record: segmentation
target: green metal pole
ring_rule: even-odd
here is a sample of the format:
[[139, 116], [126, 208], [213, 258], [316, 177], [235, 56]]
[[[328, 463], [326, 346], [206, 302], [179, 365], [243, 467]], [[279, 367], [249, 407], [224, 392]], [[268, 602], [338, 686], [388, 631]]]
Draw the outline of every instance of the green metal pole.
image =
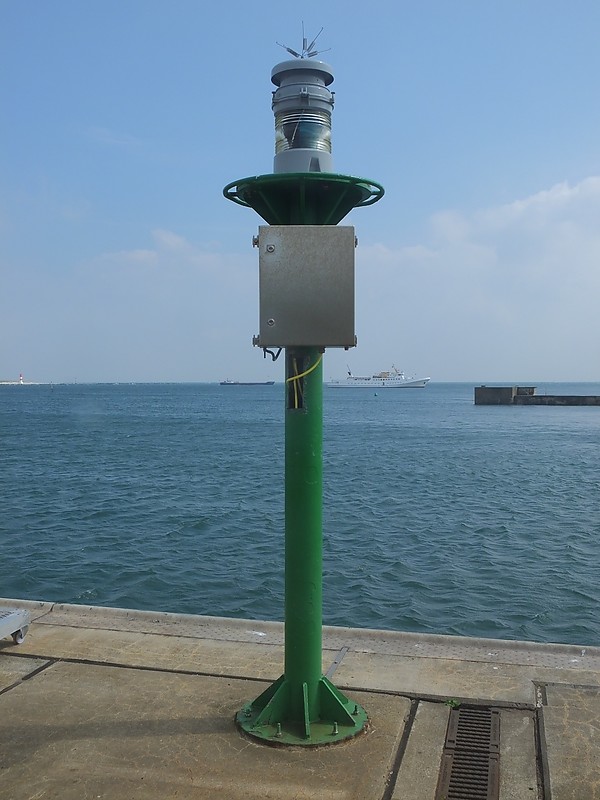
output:
[[322, 409], [322, 351], [315, 347], [293, 347], [286, 350], [285, 413], [285, 639], [284, 674], [253, 701], [246, 704], [236, 716], [238, 725], [251, 736], [274, 744], [321, 745], [343, 740], [354, 736], [365, 728], [367, 717], [365, 710], [342, 693], [322, 673], [322, 467], [323, 463], [322, 444], [323, 414]]
[[[285, 676], [290, 685], [292, 714], [299, 722], [304, 718], [304, 703], [308, 700], [309, 718], [312, 721], [318, 718], [318, 685], [321, 677], [322, 641], [322, 370], [321, 353], [315, 348], [299, 348], [286, 351], [285, 469]], [[312, 367], [311, 371], [303, 377], [295, 378]]]
[[[254, 700], [245, 704], [236, 715], [236, 722], [245, 733], [256, 739], [273, 744], [314, 746], [334, 743], [353, 737], [365, 729], [368, 721], [366, 711], [336, 688], [322, 672], [322, 531], [323, 469], [322, 446], [323, 414], [322, 348], [297, 345], [286, 349], [285, 414], [285, 638], [284, 673]], [[296, 174], [285, 173], [248, 178], [224, 188], [225, 197], [256, 209], [269, 224], [300, 225], [337, 224], [352, 208], [372, 203], [383, 195], [383, 188], [372, 182], [348, 176], [306, 173]]]

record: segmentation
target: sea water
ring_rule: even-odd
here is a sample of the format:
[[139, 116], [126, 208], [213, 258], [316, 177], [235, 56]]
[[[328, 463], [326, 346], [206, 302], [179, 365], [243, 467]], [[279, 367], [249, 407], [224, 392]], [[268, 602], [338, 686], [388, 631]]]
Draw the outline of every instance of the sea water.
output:
[[[423, 390], [324, 390], [324, 623], [333, 625], [600, 645], [600, 407], [498, 407], [473, 405], [473, 384], [430, 384]], [[260, 619], [283, 619], [284, 505], [284, 386], [221, 386], [214, 384], [81, 385], [0, 386], [0, 596], [74, 603]], [[540, 384], [537, 393], [600, 394], [600, 385]]]

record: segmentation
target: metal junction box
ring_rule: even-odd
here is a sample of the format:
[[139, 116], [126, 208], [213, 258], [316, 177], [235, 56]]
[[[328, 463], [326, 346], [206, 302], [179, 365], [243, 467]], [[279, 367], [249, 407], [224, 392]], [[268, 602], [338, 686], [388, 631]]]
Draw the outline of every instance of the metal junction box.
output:
[[354, 276], [355, 230], [351, 226], [288, 225], [284, 226], [260, 226], [258, 239], [259, 255], [259, 336], [255, 343], [262, 347], [314, 346], [347, 348], [355, 346], [355, 299]]

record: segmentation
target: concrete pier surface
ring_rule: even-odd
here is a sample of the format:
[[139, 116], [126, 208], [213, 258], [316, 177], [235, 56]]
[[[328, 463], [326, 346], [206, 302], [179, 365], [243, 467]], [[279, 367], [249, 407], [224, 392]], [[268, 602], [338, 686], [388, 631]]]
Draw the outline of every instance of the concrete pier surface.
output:
[[[33, 621], [23, 643], [17, 646], [8, 638], [0, 641], [0, 799], [11, 800], [58, 798], [62, 800], [204, 799], [435, 800], [441, 766], [452, 762], [452, 737], [447, 738], [449, 717], [466, 709], [491, 709], [500, 735], [489, 747], [502, 800], [600, 800], [600, 648], [324, 627], [323, 670], [341, 690], [364, 706], [370, 717], [366, 732], [346, 742], [321, 748], [285, 748], [256, 743], [241, 735], [234, 723], [234, 714], [281, 674], [283, 663], [283, 625], [278, 623], [69, 605], [5, 599], [0, 607], [29, 609]], [[487, 794], [469, 793], [455, 796], [479, 799]]]

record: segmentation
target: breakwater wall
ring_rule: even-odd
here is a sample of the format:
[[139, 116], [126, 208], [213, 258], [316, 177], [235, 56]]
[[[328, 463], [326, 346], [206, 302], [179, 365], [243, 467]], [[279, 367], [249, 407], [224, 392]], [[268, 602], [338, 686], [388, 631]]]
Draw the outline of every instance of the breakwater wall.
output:
[[496, 387], [480, 386], [475, 388], [474, 401], [476, 405], [534, 405], [557, 406], [600, 406], [600, 395], [539, 395], [535, 393], [536, 386], [520, 386]]

